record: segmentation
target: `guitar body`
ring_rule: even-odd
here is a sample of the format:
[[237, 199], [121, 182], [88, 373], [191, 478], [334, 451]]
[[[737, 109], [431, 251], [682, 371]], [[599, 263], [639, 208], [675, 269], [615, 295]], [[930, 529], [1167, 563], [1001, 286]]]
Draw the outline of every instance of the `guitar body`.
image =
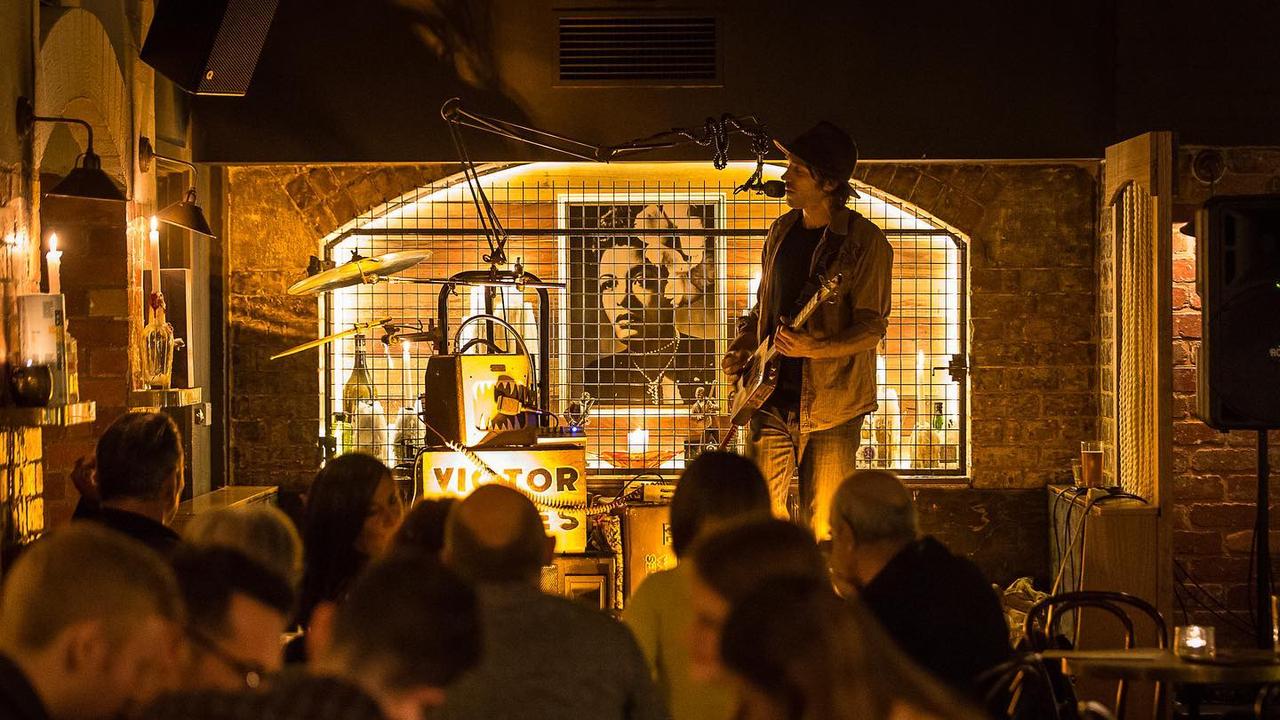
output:
[[[782, 357], [774, 347], [772, 334], [760, 343], [749, 359], [743, 372], [736, 379], [728, 400], [728, 414], [734, 427], [746, 425], [750, 418], [767, 400], [776, 388], [779, 378]], [[838, 274], [829, 281], [819, 276], [817, 280], [818, 287], [791, 323], [791, 327], [802, 327], [821, 304], [832, 299], [842, 280], [842, 276]], [[734, 433], [731, 431], [721, 445], [722, 449], [727, 446]]]
[[743, 372], [736, 380], [729, 398], [729, 415], [732, 425], [746, 425], [755, 411], [762, 407], [777, 387], [782, 358], [773, 351], [773, 339], [771, 335], [757, 347]]

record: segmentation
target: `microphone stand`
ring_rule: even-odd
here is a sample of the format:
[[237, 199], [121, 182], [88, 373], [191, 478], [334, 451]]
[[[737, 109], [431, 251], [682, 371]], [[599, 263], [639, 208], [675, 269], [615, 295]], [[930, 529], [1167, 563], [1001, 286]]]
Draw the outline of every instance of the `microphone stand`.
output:
[[707, 118], [700, 131], [676, 128], [616, 145], [594, 145], [566, 136], [505, 120], [471, 112], [461, 107], [461, 100], [455, 97], [445, 102], [441, 109], [441, 116], [449, 125], [483, 229], [490, 237], [490, 254], [483, 257], [495, 272], [498, 265], [506, 264], [505, 247], [508, 237], [481, 186], [473, 161], [469, 157], [457, 128], [468, 127], [582, 160], [603, 163], [626, 156], [689, 144], [713, 148], [713, 166], [719, 171], [727, 167], [730, 137], [739, 134], [749, 138], [752, 152], [756, 158], [756, 170], [750, 178], [734, 190], [734, 194], [750, 190], [770, 194], [761, 181], [764, 159], [772, 144], [766, 126], [751, 115], [741, 119], [725, 112], [719, 119]]

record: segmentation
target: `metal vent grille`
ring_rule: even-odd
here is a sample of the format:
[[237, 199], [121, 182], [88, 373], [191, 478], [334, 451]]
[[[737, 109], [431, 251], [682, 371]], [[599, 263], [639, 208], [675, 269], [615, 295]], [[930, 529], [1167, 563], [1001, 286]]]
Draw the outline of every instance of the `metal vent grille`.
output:
[[719, 82], [716, 19], [709, 17], [560, 17], [559, 22], [559, 77], [561, 81], [629, 84], [644, 83], [677, 85]]

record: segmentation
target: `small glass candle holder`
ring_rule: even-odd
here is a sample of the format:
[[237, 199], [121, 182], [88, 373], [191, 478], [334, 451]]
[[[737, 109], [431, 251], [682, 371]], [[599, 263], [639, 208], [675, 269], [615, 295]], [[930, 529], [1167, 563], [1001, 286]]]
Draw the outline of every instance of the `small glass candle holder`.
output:
[[1213, 626], [1187, 625], [1185, 626], [1176, 626], [1174, 636], [1174, 653], [1180, 657], [1195, 659], [1201, 659], [1212, 658], [1215, 653], [1215, 632]]

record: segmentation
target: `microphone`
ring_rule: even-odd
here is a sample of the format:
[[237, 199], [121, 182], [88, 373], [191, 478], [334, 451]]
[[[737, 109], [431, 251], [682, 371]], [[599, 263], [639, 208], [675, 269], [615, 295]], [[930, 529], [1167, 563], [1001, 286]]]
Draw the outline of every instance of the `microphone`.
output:
[[780, 180], [770, 180], [762, 183], [758, 183], [754, 189], [768, 197], [773, 198], [783, 198], [786, 194], [786, 189], [785, 182]]
[[742, 185], [735, 189], [735, 193], [745, 191], [751, 191], [772, 198], [781, 198], [785, 197], [786, 191], [785, 182], [780, 180], [761, 181], [757, 178], [752, 178]]

